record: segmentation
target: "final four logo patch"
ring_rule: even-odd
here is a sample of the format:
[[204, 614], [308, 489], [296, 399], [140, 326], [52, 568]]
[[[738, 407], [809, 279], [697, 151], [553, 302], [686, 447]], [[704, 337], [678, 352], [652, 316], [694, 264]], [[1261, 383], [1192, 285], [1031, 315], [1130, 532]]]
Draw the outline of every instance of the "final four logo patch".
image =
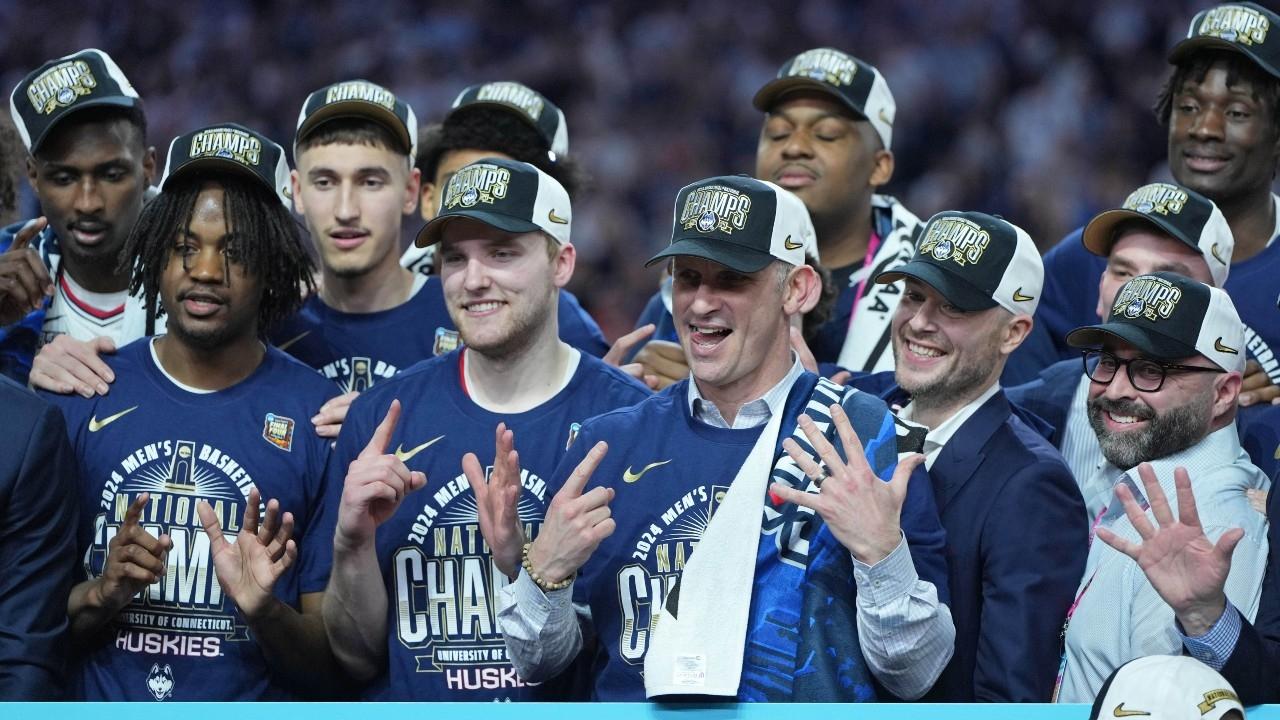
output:
[[293, 419], [269, 413], [265, 415], [263, 438], [273, 445], [286, 451], [291, 451], [295, 423]]

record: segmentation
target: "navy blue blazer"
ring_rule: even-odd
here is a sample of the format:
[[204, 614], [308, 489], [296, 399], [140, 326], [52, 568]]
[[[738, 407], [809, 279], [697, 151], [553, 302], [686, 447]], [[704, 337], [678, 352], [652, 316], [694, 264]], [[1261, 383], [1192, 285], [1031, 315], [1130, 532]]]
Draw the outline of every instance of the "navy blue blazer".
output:
[[[1269, 555], [1256, 622], [1252, 625], [1242, 617], [1242, 632], [1235, 648], [1222, 670], [1222, 674], [1232, 685], [1245, 705], [1280, 702], [1280, 502], [1277, 498], [1280, 491], [1274, 483], [1268, 498], [1267, 515], [1270, 523], [1268, 535]], [[1280, 482], [1279, 475], [1272, 482]]]
[[66, 609], [76, 561], [75, 534], [77, 513], [75, 465], [62, 416], [57, 409], [7, 378], [0, 376], [0, 491], [0, 611], [0, 698], [7, 700], [52, 699], [60, 697], [67, 625]]
[[[1015, 413], [1000, 390], [973, 414], [946, 443], [929, 472], [946, 534], [951, 599], [950, 606], [957, 633], [954, 656], [924, 700], [955, 702], [1049, 701], [1061, 656], [1060, 629], [1083, 573], [1088, 549], [1087, 511], [1075, 481], [1058, 452]], [[906, 404], [907, 395], [896, 387], [883, 395], [888, 403]]]
[[1055, 363], [1043, 369], [1035, 380], [1003, 390], [1011, 403], [1043, 419], [1052, 428], [1052, 432], [1046, 436], [1054, 447], [1060, 449], [1064, 438], [1071, 402], [1084, 370], [1081, 358], [1070, 358]]

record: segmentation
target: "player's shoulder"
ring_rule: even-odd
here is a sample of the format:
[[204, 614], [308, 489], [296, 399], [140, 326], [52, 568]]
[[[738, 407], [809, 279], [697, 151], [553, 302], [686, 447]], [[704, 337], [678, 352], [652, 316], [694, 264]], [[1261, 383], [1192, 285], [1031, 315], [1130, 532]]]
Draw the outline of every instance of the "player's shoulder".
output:
[[638, 427], [658, 428], [662, 425], [652, 425], [662, 418], [670, 418], [675, 413], [682, 412], [679, 403], [685, 401], [688, 380], [682, 380], [655, 394], [649, 394], [637, 403], [613, 409], [591, 418], [583, 424], [585, 430], [607, 434], [620, 431], [633, 431]]
[[380, 380], [358, 397], [352, 405], [348, 417], [351, 412], [362, 413], [384, 413], [391, 400], [400, 399], [403, 403], [422, 397], [438, 400], [446, 382], [455, 382], [457, 377], [460, 349], [448, 353], [419, 361], [388, 378]]
[[331, 396], [337, 394], [336, 386], [313, 368], [287, 353], [272, 346], [266, 346], [266, 360], [270, 363], [265, 377], [272, 382], [284, 382], [290, 391], [300, 391], [308, 394], [325, 395]]
[[614, 397], [628, 400], [629, 404], [638, 403], [651, 397], [653, 393], [643, 384], [628, 374], [617, 368], [588, 353], [581, 352], [579, 376], [584, 386], [604, 390]]
[[1043, 260], [1047, 266], [1059, 262], [1066, 262], [1077, 261], [1081, 258], [1094, 258], [1098, 257], [1088, 251], [1085, 247], [1082, 240], [1084, 225], [1074, 229], [1062, 238], [1044, 254]]

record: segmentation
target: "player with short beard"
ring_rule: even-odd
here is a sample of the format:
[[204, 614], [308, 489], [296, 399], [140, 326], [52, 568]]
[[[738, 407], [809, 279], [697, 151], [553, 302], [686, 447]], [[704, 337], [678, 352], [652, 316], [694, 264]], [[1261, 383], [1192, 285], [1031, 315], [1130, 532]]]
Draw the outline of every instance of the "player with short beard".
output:
[[[282, 147], [246, 128], [225, 123], [175, 138], [158, 197], [144, 210], [125, 245], [126, 269], [132, 267], [131, 291], [169, 318], [168, 334], [137, 340], [104, 360], [117, 376], [109, 396], [45, 395], [63, 410], [78, 463], [79, 541], [89, 578], [73, 588], [67, 611], [81, 660], [77, 685], [89, 700], [235, 700], [288, 699], [290, 688], [323, 695], [333, 692], [336, 681], [320, 613], [332, 546], [332, 520], [323, 515], [328, 442], [297, 425], [334, 394], [333, 386], [307, 367], [264, 344], [264, 328], [297, 309], [313, 268], [287, 204], [288, 168]], [[239, 535], [230, 543], [222, 531]]]
[[[1227, 293], [1181, 275], [1159, 272], [1134, 278], [1119, 289], [1105, 323], [1079, 328], [1066, 337], [1071, 346], [1084, 349], [1084, 368], [1091, 381], [1089, 403], [1108, 462], [1104, 470], [1116, 491], [1093, 521], [1099, 537], [1133, 543], [1146, 533], [1153, 515], [1164, 520], [1168, 509], [1157, 507], [1151, 483], [1157, 476], [1163, 495], [1173, 494], [1175, 467], [1191, 475], [1199, 507], [1199, 519], [1209, 537], [1215, 540], [1232, 528], [1243, 528], [1225, 584], [1225, 594], [1250, 622], [1257, 614], [1268, 553], [1266, 518], [1251, 507], [1246, 491], [1269, 488], [1270, 482], [1241, 449], [1235, 419], [1244, 365], [1244, 327]], [[1089, 702], [1111, 672], [1129, 660], [1146, 655], [1182, 653], [1183, 643], [1173, 629], [1174, 612], [1137, 564], [1105, 542], [1091, 542], [1086, 570], [1067, 616], [1064, 657], [1054, 700], [1061, 702]], [[1126, 492], [1140, 503], [1127, 514], [1122, 503]]]
[[[464, 345], [377, 384], [353, 402], [338, 439], [329, 481], [343, 488], [334, 543], [335, 563], [324, 611], [333, 647], [349, 676], [367, 684], [367, 698], [400, 701], [468, 701], [566, 699], [574, 696], [560, 683], [534, 685], [519, 677], [507, 657], [496, 621], [497, 594], [506, 583], [482, 537], [476, 509], [490, 476], [519, 461], [527, 496], [518, 513], [523, 526], [535, 534], [545, 513], [550, 475], [585, 419], [647, 398], [648, 391], [625, 374], [562, 340], [558, 325], [559, 292], [571, 277], [577, 252], [570, 241], [572, 214], [569, 196], [557, 181], [531, 164], [496, 158], [483, 158], [456, 170], [444, 189], [440, 211], [417, 236], [418, 246], [435, 246], [445, 302]], [[518, 457], [513, 444], [513, 432], [519, 437]]]

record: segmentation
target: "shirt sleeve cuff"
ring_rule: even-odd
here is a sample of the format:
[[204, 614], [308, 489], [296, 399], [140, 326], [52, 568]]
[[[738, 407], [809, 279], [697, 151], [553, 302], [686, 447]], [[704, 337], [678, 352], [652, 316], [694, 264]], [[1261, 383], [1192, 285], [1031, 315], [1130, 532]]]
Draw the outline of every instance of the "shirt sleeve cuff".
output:
[[853, 557], [854, 576], [860, 604], [865, 601], [867, 605], [878, 606], [891, 602], [909, 594], [919, 578], [904, 536], [892, 552], [874, 565], [868, 565]]
[[571, 605], [572, 595], [572, 584], [566, 588], [545, 593], [522, 568], [516, 580], [503, 588], [499, 594], [499, 611], [511, 607], [519, 606], [527, 618], [539, 625], [544, 624], [549, 616], [558, 608]]
[[1220, 671], [1225, 665], [1235, 648], [1241, 632], [1241, 623], [1240, 614], [1232, 604], [1228, 602], [1222, 615], [1216, 623], [1203, 635], [1196, 637], [1187, 636], [1179, 624], [1177, 628], [1184, 647], [1190, 655], [1215, 670]]

